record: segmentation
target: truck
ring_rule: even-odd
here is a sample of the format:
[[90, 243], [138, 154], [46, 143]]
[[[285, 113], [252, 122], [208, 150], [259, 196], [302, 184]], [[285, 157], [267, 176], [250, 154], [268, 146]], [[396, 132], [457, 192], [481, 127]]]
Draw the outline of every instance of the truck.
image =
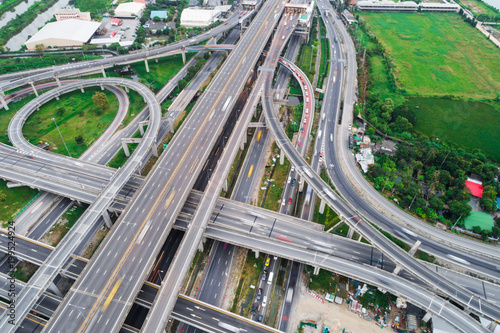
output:
[[267, 284], [270, 285], [272, 284], [273, 276], [274, 276], [274, 272], [270, 272], [269, 275], [268, 279]]
[[293, 300], [293, 288], [289, 287], [287, 293], [286, 298], [286, 302], [289, 303]]

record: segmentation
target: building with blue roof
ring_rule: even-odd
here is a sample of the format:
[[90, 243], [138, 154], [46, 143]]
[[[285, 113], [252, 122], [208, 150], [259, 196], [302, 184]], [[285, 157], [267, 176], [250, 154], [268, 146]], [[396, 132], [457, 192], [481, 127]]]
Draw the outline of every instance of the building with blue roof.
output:
[[150, 18], [150, 19], [154, 19], [155, 17], [159, 17], [161, 19], [165, 19], [167, 16], [167, 11], [151, 11]]

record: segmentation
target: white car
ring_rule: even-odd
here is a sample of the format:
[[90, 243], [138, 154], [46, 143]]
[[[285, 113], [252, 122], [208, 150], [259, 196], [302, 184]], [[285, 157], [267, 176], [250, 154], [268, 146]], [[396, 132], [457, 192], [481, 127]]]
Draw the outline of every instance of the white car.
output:
[[351, 131], [352, 127], [349, 123], [348, 128], [348, 130]]
[[307, 109], [305, 109], [305, 113], [308, 114], [309, 110]]
[[265, 296], [263, 298], [262, 305], [264, 308], [267, 304], [267, 296]]
[[304, 117], [303, 123], [306, 123], [307, 121], [306, 117], [305, 119]]

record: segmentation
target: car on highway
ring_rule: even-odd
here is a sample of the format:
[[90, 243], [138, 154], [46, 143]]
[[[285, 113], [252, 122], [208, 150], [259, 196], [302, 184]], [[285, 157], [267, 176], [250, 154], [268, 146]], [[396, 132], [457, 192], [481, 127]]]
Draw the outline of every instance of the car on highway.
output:
[[263, 298], [262, 305], [264, 308], [267, 304], [267, 296], [265, 296]]
[[269, 256], [266, 260], [265, 265], [266, 267], [269, 266], [270, 262], [270, 258]]
[[302, 133], [304, 131], [304, 127], [301, 127], [300, 130]]
[[348, 130], [351, 131], [352, 127], [350, 123], [348, 126]]
[[242, 18], [240, 17], [242, 16], [238, 16], [238, 19]]
[[262, 322], [263, 320], [263, 315], [259, 315], [257, 319], [258, 322]]
[[296, 179], [293, 179], [291, 185], [294, 186], [296, 185]]
[[323, 158], [323, 155], [320, 151], [319, 156], [321, 158]]
[[[292, 203], [292, 199], [291, 196], [288, 200], [288, 204], [291, 204]], [[269, 259], [269, 258], [268, 257], [268, 259]]]
[[271, 5], [267, 5], [267, 8], [271, 7], [269, 6]]
[[294, 172], [295, 171], [295, 167], [293, 165], [291, 168], [291, 172]]
[[304, 117], [303, 123], [307, 123], [307, 119], [305, 118]]
[[262, 279], [264, 282], [267, 278], [267, 275], [268, 271], [266, 270], [263, 271]]
[[254, 314], [256, 313], [258, 306], [257, 302], [256, 304], [255, 302], [252, 307], [251, 313]]
[[306, 107], [305, 112], [307, 115], [309, 112], [309, 111]]
[[309, 102], [309, 98], [307, 96], [306, 100], [307, 104]]
[[261, 288], [259, 288], [257, 294], [257, 299], [261, 299], [260, 298], [262, 295], [263, 289]]
[[227, 25], [229, 23], [225, 22], [224, 25]]
[[288, 177], [288, 179], [287, 183], [290, 183], [291, 181], [291, 177]]

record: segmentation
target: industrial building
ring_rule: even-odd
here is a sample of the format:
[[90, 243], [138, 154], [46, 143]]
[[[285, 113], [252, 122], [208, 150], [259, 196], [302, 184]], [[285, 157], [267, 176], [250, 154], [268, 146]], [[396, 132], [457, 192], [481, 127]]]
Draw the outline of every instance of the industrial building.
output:
[[422, 12], [453, 12], [458, 13], [461, 7], [458, 4], [445, 2], [441, 3], [422, 3], [418, 4], [412, 1], [406, 1], [395, 3], [391, 1], [385, 0], [380, 1], [376, 0], [369, 0], [367, 1], [358, 1], [357, 4], [358, 9], [362, 11], [372, 11], [395, 12], [400, 11], [415, 12], [419, 10], [419, 7]]
[[195, 7], [191, 8], [187, 8], [182, 11], [181, 18], [181, 26], [190, 27], [204, 27], [208, 26], [218, 20], [218, 18], [221, 12], [217, 9], [202, 9]]
[[69, 19], [74, 19], [87, 21], [91, 21], [91, 17], [90, 12], [82, 12], [77, 8], [75, 8], [71, 6], [66, 6], [68, 7], [59, 8], [54, 11], [54, 15], [57, 21], [61, 21]]
[[79, 47], [88, 42], [100, 26], [99, 22], [84, 21], [75, 19], [69, 19], [61, 21], [49, 23], [42, 28], [25, 43], [28, 50], [34, 50], [37, 44], [43, 44], [45, 48], [49, 47], [56, 48]]
[[115, 17], [127, 18], [136, 17], [141, 17], [145, 9], [146, 4], [142, 3], [130, 2], [128, 3], [122, 3], [116, 7], [115, 12]]

